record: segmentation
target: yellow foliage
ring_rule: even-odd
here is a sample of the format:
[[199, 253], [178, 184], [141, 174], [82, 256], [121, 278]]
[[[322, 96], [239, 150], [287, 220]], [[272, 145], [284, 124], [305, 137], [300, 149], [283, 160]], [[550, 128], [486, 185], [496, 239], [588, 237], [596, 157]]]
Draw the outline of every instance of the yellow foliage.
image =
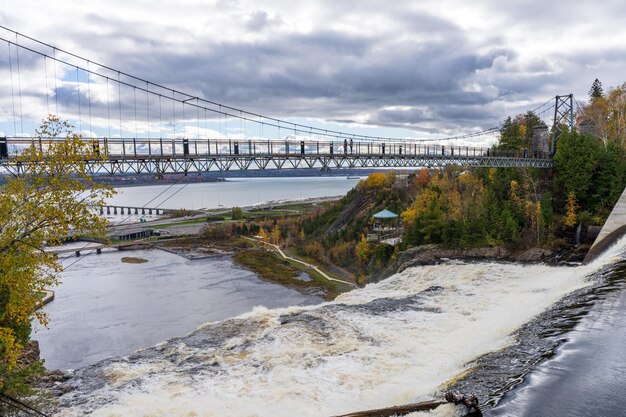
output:
[[575, 193], [571, 192], [567, 195], [566, 210], [566, 214], [564, 220], [564, 224], [569, 227], [574, 227], [577, 223], [577, 214], [576, 212], [578, 208]]
[[463, 192], [473, 196], [483, 191], [484, 187], [481, 179], [477, 177], [470, 173], [465, 173], [460, 175], [458, 179], [459, 184], [460, 188]]
[[281, 237], [281, 233], [280, 229], [277, 224], [272, 230], [271, 235], [271, 239], [273, 244], [277, 245], [280, 243]]
[[456, 190], [452, 190], [446, 195], [447, 201], [448, 211], [447, 209], [448, 218], [452, 220], [457, 220], [461, 218], [462, 208], [462, 201], [461, 194]]
[[357, 244], [355, 249], [356, 255], [359, 261], [363, 264], [368, 262], [370, 258], [371, 252], [369, 243], [367, 241], [366, 236], [362, 235], [360, 240]]
[[521, 207], [522, 205], [522, 198], [520, 195], [520, 188], [521, 188], [519, 184], [516, 180], [512, 180], [511, 183], [510, 199], [513, 205], [517, 207]]
[[405, 223], [411, 223], [425, 211], [432, 200], [438, 198], [439, 194], [435, 191], [429, 188], [420, 192], [415, 199], [412, 204], [408, 209], [401, 213], [401, 217]]
[[366, 179], [361, 181], [362, 186], [365, 190], [374, 189], [378, 189], [390, 186], [393, 182], [395, 178], [395, 173], [392, 171], [386, 173], [378, 172], [370, 174]]
[[[103, 207], [107, 198], [114, 194], [111, 187], [95, 183], [87, 171], [86, 160], [101, 158], [93, 145], [72, 133], [72, 126], [51, 115], [37, 132], [41, 138], [43, 146], [32, 146], [15, 156], [14, 161], [22, 164], [23, 175], [9, 179], [0, 189], [0, 291], [7, 302], [0, 311], [0, 363], [10, 369], [16, 366], [16, 359], [27, 335], [18, 336], [15, 329], [34, 318], [44, 325], [47, 321], [45, 314], [35, 311], [39, 302], [38, 294], [46, 287], [56, 284], [56, 274], [63, 269], [55, 255], [39, 250], [47, 244], [57, 244], [72, 233], [76, 235], [88, 234], [105, 237], [106, 220], [91, 209]], [[0, 391], [4, 380], [0, 375]]]

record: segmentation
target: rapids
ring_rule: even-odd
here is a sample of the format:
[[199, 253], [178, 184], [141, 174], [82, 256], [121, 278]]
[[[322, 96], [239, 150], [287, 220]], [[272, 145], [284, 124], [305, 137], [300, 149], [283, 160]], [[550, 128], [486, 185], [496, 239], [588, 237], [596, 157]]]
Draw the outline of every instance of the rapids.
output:
[[[467, 371], [472, 360], [488, 352], [501, 349], [513, 342], [515, 330], [569, 293], [592, 284], [592, 274], [615, 260], [625, 249], [626, 239], [622, 239], [593, 263], [577, 267], [496, 263], [470, 263], [454, 262], [408, 269], [380, 282], [339, 296], [335, 301], [313, 306], [270, 310], [259, 308], [236, 318], [204, 325], [187, 336], [171, 339], [127, 357], [109, 359], [77, 371], [68, 383], [75, 389], [60, 397], [59, 416], [91, 415], [100, 417], [127, 416], [327, 416], [418, 401], [432, 397], [450, 381]], [[453, 409], [445, 407], [432, 415], [453, 415]]]

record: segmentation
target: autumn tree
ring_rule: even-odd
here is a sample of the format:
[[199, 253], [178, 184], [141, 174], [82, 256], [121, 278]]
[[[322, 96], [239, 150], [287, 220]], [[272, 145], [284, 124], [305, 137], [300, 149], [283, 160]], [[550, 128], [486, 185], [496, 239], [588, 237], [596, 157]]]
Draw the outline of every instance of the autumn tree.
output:
[[563, 222], [565, 226], [570, 227], [574, 227], [577, 223], [577, 214], [578, 206], [575, 192], [569, 192], [567, 196], [566, 209], [565, 217]]
[[280, 244], [281, 238], [281, 232], [279, 227], [277, 226], [279, 225], [275, 225], [272, 229], [271, 234], [271, 239], [272, 243], [277, 245]]
[[0, 189], [0, 391], [17, 396], [25, 393], [27, 387], [21, 377], [29, 372], [27, 368], [37, 366], [22, 364], [19, 358], [30, 336], [30, 322], [34, 318], [46, 326], [47, 320], [45, 313], [36, 310], [40, 305], [40, 295], [44, 289], [57, 283], [58, 274], [63, 268], [57, 257], [43, 249], [47, 245], [59, 244], [67, 237], [87, 234], [105, 237], [106, 219], [98, 215], [95, 209], [105, 206], [105, 201], [114, 193], [110, 187], [96, 183], [87, 171], [86, 160], [95, 160], [100, 158], [97, 147], [73, 133], [73, 127], [56, 117], [50, 116], [36, 132], [39, 140], [33, 145], [12, 156], [12, 163], [22, 165], [21, 176], [10, 177]]
[[580, 126], [586, 124], [591, 126], [591, 132], [593, 136], [601, 140], [605, 146], [611, 141], [615, 141], [622, 144], [626, 136], [626, 82], [618, 87], [612, 88], [606, 93], [593, 97], [588, 105], [584, 106], [577, 118], [577, 122]]
[[357, 258], [361, 264], [365, 264], [369, 261], [371, 254], [371, 250], [370, 245], [365, 235], [362, 235], [361, 238], [357, 244], [355, 250]]

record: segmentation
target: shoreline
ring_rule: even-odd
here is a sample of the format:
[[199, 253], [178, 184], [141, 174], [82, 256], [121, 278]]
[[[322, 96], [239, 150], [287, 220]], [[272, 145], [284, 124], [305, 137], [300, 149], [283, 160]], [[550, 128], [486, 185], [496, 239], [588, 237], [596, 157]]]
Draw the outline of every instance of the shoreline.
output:
[[[309, 291], [313, 288], [322, 292], [327, 301], [334, 299], [339, 294], [344, 292], [354, 284], [347, 283], [328, 276], [316, 264], [313, 268], [303, 265], [307, 263], [296, 259], [292, 260], [279, 258], [278, 252], [265, 250], [267, 243], [242, 236], [234, 237], [226, 241], [216, 242], [203, 242], [198, 235], [168, 240], [155, 244], [154, 249], [162, 250], [182, 257], [189, 260], [203, 259], [215, 257], [228, 257], [232, 263], [238, 267], [251, 271], [260, 279], [303, 292]], [[301, 273], [306, 273], [311, 280], [303, 280], [295, 276]], [[257, 255], [251, 258], [245, 255], [253, 252]], [[272, 256], [265, 256], [266, 252]]]

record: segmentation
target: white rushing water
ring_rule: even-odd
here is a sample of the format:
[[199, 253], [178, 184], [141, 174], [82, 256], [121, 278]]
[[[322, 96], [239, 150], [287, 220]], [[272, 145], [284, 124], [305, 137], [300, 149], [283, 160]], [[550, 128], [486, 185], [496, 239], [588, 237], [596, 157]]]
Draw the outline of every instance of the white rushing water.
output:
[[[312, 416], [327, 416], [418, 401], [436, 394], [446, 382], [466, 371], [471, 361], [484, 353], [503, 348], [513, 341], [512, 332], [567, 294], [589, 284], [589, 275], [612, 262], [626, 247], [624, 239], [591, 264], [577, 267], [561, 267], [496, 263], [455, 263], [411, 268], [376, 284], [340, 296], [333, 302], [316, 306], [269, 310], [262, 308], [234, 319], [207, 324], [188, 336], [164, 342], [133, 357], [112, 360], [78, 372], [72, 383], [78, 388], [60, 399], [68, 407], [61, 416], [77, 416], [89, 411], [95, 416]], [[445, 406], [434, 415], [451, 415], [453, 408]]]

